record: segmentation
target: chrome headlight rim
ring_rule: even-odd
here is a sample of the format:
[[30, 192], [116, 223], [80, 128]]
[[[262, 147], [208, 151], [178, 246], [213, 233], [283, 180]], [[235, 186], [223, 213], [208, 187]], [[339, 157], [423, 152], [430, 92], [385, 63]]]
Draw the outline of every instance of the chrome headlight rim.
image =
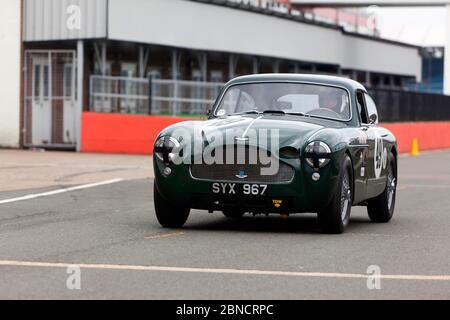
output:
[[154, 153], [157, 158], [161, 161], [165, 163], [169, 163], [175, 156], [179, 151], [181, 147], [181, 145], [179, 141], [175, 138], [171, 136], [164, 136], [159, 138], [158, 138], [154, 145]]
[[305, 161], [311, 168], [318, 169], [325, 167], [331, 160], [331, 148], [325, 142], [321, 141], [313, 141], [309, 143], [305, 148], [304, 157]]

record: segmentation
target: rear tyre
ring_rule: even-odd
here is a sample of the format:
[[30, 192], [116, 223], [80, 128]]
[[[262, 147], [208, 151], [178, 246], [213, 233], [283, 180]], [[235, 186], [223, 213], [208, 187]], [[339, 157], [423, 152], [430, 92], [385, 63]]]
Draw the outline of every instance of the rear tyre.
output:
[[165, 228], [180, 228], [184, 225], [188, 218], [190, 212], [190, 208], [183, 207], [177, 206], [169, 202], [162, 197], [157, 188], [154, 182], [154, 205], [157, 219], [161, 226]]
[[321, 228], [322, 232], [332, 234], [338, 234], [343, 233], [349, 222], [353, 196], [353, 172], [351, 160], [346, 154], [338, 177], [338, 184], [336, 192], [329, 204], [326, 208], [318, 213], [318, 221]]
[[225, 217], [230, 218], [235, 218], [233, 219], [240, 218], [245, 214], [245, 212], [239, 209], [226, 209], [221, 212], [223, 213]]
[[375, 198], [369, 200], [367, 208], [369, 217], [372, 222], [381, 223], [386, 223], [390, 221], [393, 215], [395, 209], [397, 180], [396, 163], [395, 158], [392, 153], [389, 156], [389, 163], [388, 163], [386, 176], [387, 176], [386, 182], [386, 186], [384, 192]]

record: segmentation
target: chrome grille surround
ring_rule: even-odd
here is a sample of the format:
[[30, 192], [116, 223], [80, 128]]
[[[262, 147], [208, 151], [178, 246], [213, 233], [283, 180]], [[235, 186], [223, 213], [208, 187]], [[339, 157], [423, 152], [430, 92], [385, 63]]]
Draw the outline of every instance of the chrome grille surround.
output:
[[[248, 183], [271, 183], [275, 184], [280, 183], [289, 183], [294, 179], [295, 171], [293, 167], [271, 156], [271, 161], [277, 161], [279, 162], [279, 168], [277, 173], [273, 175], [261, 175], [261, 168], [269, 168], [271, 162], [268, 165], [259, 163], [259, 156], [257, 164], [252, 164], [247, 161], [243, 164], [237, 164], [236, 160], [233, 164], [220, 164], [216, 163], [210, 164], [203, 163], [190, 165], [190, 173], [193, 179], [212, 181], [222, 181]], [[245, 178], [238, 177], [241, 171], [245, 174]], [[257, 147], [250, 147], [246, 146], [246, 152]], [[227, 149], [232, 147], [233, 146], [224, 147], [224, 156]], [[246, 160], [249, 159], [247, 155]]]

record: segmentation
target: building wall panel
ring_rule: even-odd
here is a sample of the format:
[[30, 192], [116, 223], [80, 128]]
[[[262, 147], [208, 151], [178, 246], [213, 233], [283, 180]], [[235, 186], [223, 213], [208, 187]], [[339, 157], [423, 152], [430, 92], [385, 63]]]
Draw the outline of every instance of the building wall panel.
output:
[[379, 41], [369, 40], [365, 38], [347, 34], [338, 29], [327, 28], [237, 9], [182, 0], [131, 0], [127, 1], [117, 0], [109, 0], [109, 16], [108, 31], [110, 39], [148, 43], [186, 48], [248, 54], [339, 65], [344, 68], [420, 77], [421, 61], [417, 48]]
[[0, 79], [0, 146], [15, 147], [19, 147], [20, 127], [20, 75], [21, 43], [20, 39], [21, 19], [21, 5], [20, 1], [14, 0], [2, 0], [0, 14], [0, 49], [1, 55], [0, 64], [0, 68], [2, 75]]
[[[38, 41], [61, 40], [75, 39], [106, 38], [107, 25], [107, 0], [24, 0], [24, 30], [23, 35], [24, 41]], [[80, 14], [80, 28], [69, 28], [67, 22], [71, 15], [68, 11], [69, 6], [75, 6], [79, 8]]]

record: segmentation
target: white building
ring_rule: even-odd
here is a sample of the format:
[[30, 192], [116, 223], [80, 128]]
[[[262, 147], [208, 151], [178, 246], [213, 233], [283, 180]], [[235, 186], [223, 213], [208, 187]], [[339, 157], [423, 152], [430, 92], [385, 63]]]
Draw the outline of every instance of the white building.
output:
[[5, 147], [18, 147], [20, 139], [20, 85], [21, 47], [21, 2], [16, 0], [3, 0], [0, 6], [0, 68], [2, 75], [0, 78], [0, 146]]

